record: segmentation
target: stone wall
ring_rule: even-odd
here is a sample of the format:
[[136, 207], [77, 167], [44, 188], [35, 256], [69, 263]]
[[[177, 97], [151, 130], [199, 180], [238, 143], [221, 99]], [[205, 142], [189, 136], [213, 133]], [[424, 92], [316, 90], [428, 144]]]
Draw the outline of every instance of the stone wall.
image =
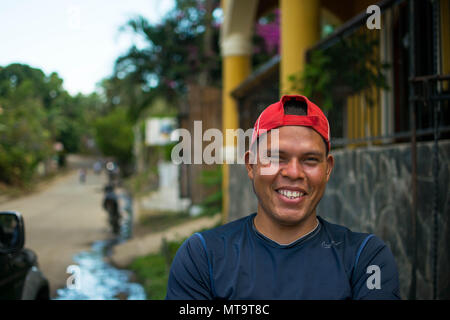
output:
[[[318, 214], [331, 222], [344, 225], [354, 231], [374, 233], [386, 242], [395, 256], [399, 271], [402, 298], [408, 298], [411, 280], [413, 246], [411, 213], [412, 209], [410, 144], [398, 144], [390, 146], [334, 150], [335, 167], [323, 198], [318, 208]], [[419, 143], [417, 149], [418, 185], [417, 216], [418, 257], [416, 294], [418, 299], [432, 299], [432, 275], [433, 202], [434, 186], [432, 171], [432, 143]], [[439, 143], [439, 187], [438, 272], [438, 299], [450, 299], [450, 253], [449, 215], [450, 207], [450, 141], [446, 140]], [[244, 165], [231, 165], [230, 170], [230, 221], [256, 211], [257, 203]]]
[[252, 213], [256, 212], [257, 208], [257, 201], [253, 191], [251, 181], [248, 177], [245, 165], [235, 164], [229, 166], [229, 198], [230, 196], [229, 205], [229, 215], [228, 219], [231, 221], [238, 219]]

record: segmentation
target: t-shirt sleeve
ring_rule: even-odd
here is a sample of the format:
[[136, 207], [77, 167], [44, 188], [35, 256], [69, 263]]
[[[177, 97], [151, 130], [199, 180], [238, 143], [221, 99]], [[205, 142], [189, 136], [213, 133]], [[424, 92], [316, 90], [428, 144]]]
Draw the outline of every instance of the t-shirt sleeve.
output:
[[166, 300], [199, 300], [212, 299], [210, 287], [210, 279], [208, 258], [204, 247], [199, 236], [196, 233], [184, 242], [178, 250], [172, 263], [169, 275]]
[[397, 267], [392, 253], [385, 243], [378, 237], [371, 235], [361, 249], [359, 257], [356, 259], [352, 278], [353, 298], [357, 300], [361, 299], [374, 300], [387, 300], [400, 299], [398, 273]]

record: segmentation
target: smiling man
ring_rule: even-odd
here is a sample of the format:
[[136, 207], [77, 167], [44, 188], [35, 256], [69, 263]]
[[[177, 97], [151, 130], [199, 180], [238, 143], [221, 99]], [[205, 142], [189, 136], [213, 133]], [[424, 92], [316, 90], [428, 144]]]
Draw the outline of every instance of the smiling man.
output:
[[317, 215], [316, 208], [324, 193], [334, 165], [334, 159], [330, 152], [330, 132], [328, 120], [320, 109], [304, 96], [283, 96], [280, 101], [269, 106], [261, 114], [255, 124], [250, 149], [245, 156], [247, 172], [258, 200], [257, 212], [243, 218], [214, 229], [195, 234], [185, 241], [178, 251], [172, 265], [166, 299], [399, 299], [398, 272], [392, 253], [382, 240], [371, 234], [353, 232], [342, 226], [332, 224]]

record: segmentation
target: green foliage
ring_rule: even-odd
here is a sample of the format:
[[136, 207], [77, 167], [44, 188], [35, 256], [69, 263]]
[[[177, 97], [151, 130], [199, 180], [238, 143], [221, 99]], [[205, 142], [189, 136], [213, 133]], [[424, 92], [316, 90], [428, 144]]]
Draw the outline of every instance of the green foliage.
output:
[[159, 210], [141, 210], [142, 216], [138, 221], [139, 225], [145, 228], [146, 233], [157, 232], [163, 231], [168, 228], [190, 221], [193, 219], [187, 212], [180, 211], [180, 212], [169, 211]]
[[132, 46], [127, 53], [116, 60], [114, 76], [112, 82], [116, 83], [121, 82], [124, 88], [119, 95], [121, 101], [132, 101], [135, 103], [129, 103], [131, 118], [136, 119], [142, 111], [150, 105], [153, 100], [159, 97], [165, 97], [171, 105], [178, 105], [179, 98], [186, 93], [188, 83], [193, 82], [220, 86], [221, 76], [221, 66], [219, 50], [219, 29], [214, 23], [211, 11], [220, 5], [219, 0], [209, 0], [202, 2], [194, 0], [176, 0], [175, 8], [166, 15], [159, 24], [152, 24], [144, 17], [138, 16], [130, 20], [121, 30], [130, 31], [144, 40], [147, 45], [141, 48]]
[[133, 132], [132, 125], [124, 108], [117, 108], [105, 116], [97, 119], [95, 123], [95, 137], [97, 145], [103, 154], [107, 156], [111, 156], [115, 158], [120, 162], [127, 163], [131, 161], [133, 153]]
[[253, 35], [252, 43], [253, 47], [252, 62], [253, 67], [257, 68], [265, 63], [279, 53], [280, 37], [280, 22], [279, 8], [274, 9], [263, 16], [258, 18], [258, 20], [255, 25], [255, 31]]
[[51, 145], [49, 139], [50, 133], [43, 125], [45, 118], [45, 112], [39, 101], [35, 99], [25, 99], [24, 101], [18, 102], [13, 106], [0, 102], [3, 110], [0, 116], [0, 180], [6, 184], [19, 185], [23, 185], [31, 181], [35, 170], [39, 162], [49, 157], [51, 150]]
[[169, 241], [163, 239], [160, 252], [141, 257], [135, 259], [130, 266], [130, 269], [135, 272], [138, 279], [144, 286], [145, 292], [146, 290], [147, 299], [156, 300], [161, 300], [165, 298], [167, 290], [167, 285], [170, 268], [172, 262], [178, 249], [185, 240], [177, 241]]
[[200, 205], [202, 208], [202, 215], [213, 215], [217, 213], [222, 211], [222, 202], [223, 194], [221, 186], [222, 186], [222, 166], [217, 166], [211, 170], [203, 170], [200, 177], [199, 182], [210, 189], [215, 190], [214, 192], [204, 199]]
[[130, 266], [130, 270], [134, 271], [137, 277], [138, 281], [142, 283], [146, 293], [147, 299], [152, 300], [161, 300], [165, 298], [167, 288], [168, 276], [169, 271], [167, 269], [166, 260], [164, 256], [160, 254], [153, 254], [135, 259]]
[[133, 196], [137, 197], [148, 194], [148, 192], [152, 191], [157, 188], [158, 178], [158, 171], [156, 166], [148, 166], [144, 171], [137, 174], [131, 176], [124, 180], [124, 184], [125, 188], [131, 192]]
[[[135, 274], [139, 283], [143, 284], [148, 299], [155, 300], [160, 300], [166, 297], [168, 279], [171, 265], [178, 250], [187, 238], [183, 238], [178, 240], [168, 241], [164, 238], [162, 240], [161, 247], [159, 252], [139, 257], [133, 260], [128, 269], [132, 270]], [[202, 232], [209, 229], [205, 228], [195, 231], [197, 232]], [[219, 223], [213, 227], [217, 227], [221, 225], [220, 221]]]
[[183, 242], [177, 241], [169, 241], [168, 242], [166, 238], [163, 238], [162, 241], [160, 250], [162, 255], [164, 256], [166, 263], [167, 269], [171, 270], [170, 269], [172, 262], [178, 250], [182, 243]]
[[12, 64], [5, 67], [0, 67], [0, 182], [10, 185], [26, 185], [32, 180], [39, 163], [52, 157], [55, 153], [52, 147], [55, 142], [61, 142], [64, 146], [66, 152], [77, 152], [80, 148], [81, 138], [89, 133], [89, 124], [95, 110], [94, 103], [99, 99], [93, 96], [86, 97], [82, 95], [71, 97], [62, 87], [63, 81], [55, 72], [47, 76], [39, 69], [20, 64]]
[[171, 157], [172, 149], [179, 143], [177, 142], [173, 142], [166, 145], [162, 146], [161, 145], [162, 151], [162, 155], [163, 153], [162, 159], [164, 159], [164, 161], [171, 161]]
[[307, 96], [319, 101], [325, 109], [330, 109], [336, 96], [340, 94], [346, 94], [363, 92], [370, 107], [373, 103], [372, 98], [368, 90], [374, 87], [378, 88], [389, 89], [383, 72], [389, 68], [388, 64], [380, 62], [377, 54], [378, 40], [364, 33], [357, 33], [347, 38], [342, 39], [337, 43], [327, 49], [313, 51], [302, 73], [290, 75], [289, 79], [291, 82], [291, 89], [300, 92]]

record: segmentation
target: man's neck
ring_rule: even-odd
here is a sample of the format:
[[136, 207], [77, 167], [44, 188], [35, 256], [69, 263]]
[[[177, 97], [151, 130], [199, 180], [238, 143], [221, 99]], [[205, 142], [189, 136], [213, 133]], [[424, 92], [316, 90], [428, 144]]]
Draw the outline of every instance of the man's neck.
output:
[[262, 234], [266, 237], [280, 244], [284, 245], [289, 244], [295, 241], [313, 231], [318, 225], [318, 220], [315, 212], [309, 216], [304, 220], [296, 224], [289, 225], [280, 223], [271, 217], [264, 213], [259, 210], [254, 219], [254, 225], [257, 231]]

